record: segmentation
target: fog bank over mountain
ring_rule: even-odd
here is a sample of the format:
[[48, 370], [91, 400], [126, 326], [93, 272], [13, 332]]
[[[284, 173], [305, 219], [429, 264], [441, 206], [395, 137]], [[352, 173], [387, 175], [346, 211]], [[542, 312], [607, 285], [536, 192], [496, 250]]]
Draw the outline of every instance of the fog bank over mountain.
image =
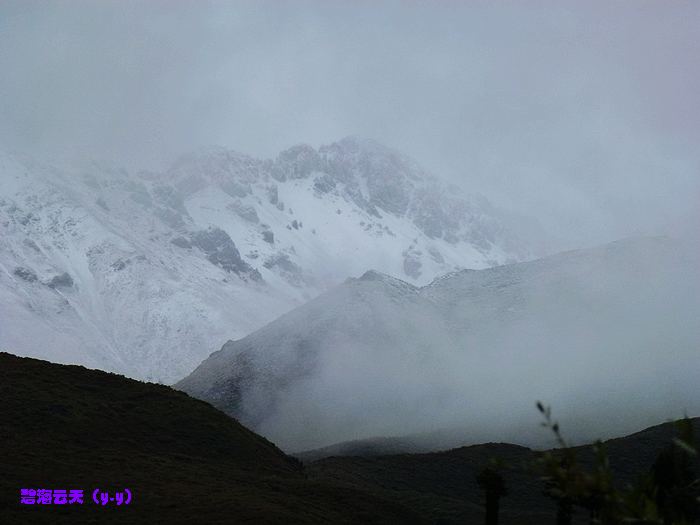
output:
[[470, 3], [400, 2], [232, 2], [16, 2], [0, 5], [0, 98], [0, 145], [4, 149], [51, 156], [105, 159], [130, 168], [162, 169], [181, 153], [213, 144], [268, 159], [299, 142], [316, 146], [356, 133], [413, 155], [420, 163], [471, 192], [480, 191], [501, 207], [538, 219], [557, 239], [557, 248], [575, 248], [633, 235], [673, 234], [698, 222], [700, 117], [700, 51], [696, 25], [700, 8], [695, 2], [614, 4], [607, 2]]
[[700, 251], [696, 245], [665, 238], [637, 238], [517, 264], [452, 273], [422, 288], [373, 271], [352, 279], [239, 340], [228, 342], [177, 386], [235, 416], [287, 450], [303, 450], [355, 439], [427, 433], [451, 429], [465, 442], [512, 440], [518, 443], [544, 445], [533, 405], [538, 398], [554, 405], [569, 437], [579, 441], [631, 431], [665, 418], [700, 413], [697, 379], [700, 374]]

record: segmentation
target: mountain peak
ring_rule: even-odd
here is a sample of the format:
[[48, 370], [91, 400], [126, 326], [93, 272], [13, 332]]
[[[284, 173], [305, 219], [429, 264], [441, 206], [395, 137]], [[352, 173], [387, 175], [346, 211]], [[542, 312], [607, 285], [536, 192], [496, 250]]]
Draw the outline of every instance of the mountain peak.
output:
[[[169, 383], [181, 377], [224, 340], [240, 338], [289, 310], [371, 267], [378, 271], [363, 276], [359, 282], [382, 281], [391, 295], [416, 293], [414, 287], [459, 267], [484, 268], [510, 259], [523, 260], [530, 254], [518, 248], [497, 210], [489, 209], [457, 196], [429, 176], [409, 158], [371, 139], [352, 136], [316, 149], [306, 143], [293, 146], [272, 159], [259, 159], [221, 147], [202, 149], [183, 156], [167, 170], [155, 173], [132, 172], [94, 162], [77, 166], [47, 166], [0, 156], [0, 269], [28, 268], [37, 275], [36, 283], [17, 278], [0, 280], [0, 312], [13, 312], [13, 322], [0, 332], [0, 345], [10, 345], [26, 355], [84, 364]], [[67, 273], [75, 284], [67, 291], [37, 284]], [[246, 310], [232, 310], [231, 302], [245, 302]]]
[[371, 269], [361, 275], [356, 281], [371, 281], [403, 285], [404, 286], [410, 286], [414, 288], [411, 284], [407, 282], [387, 274]]
[[370, 269], [360, 276], [357, 280], [366, 281], [383, 281], [389, 279], [394, 279], [387, 274], [382, 273], [372, 269]]

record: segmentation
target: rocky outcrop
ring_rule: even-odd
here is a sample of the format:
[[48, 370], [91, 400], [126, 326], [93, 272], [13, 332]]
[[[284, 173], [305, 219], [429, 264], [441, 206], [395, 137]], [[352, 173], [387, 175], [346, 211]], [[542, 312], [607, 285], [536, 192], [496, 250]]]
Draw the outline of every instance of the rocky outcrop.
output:
[[28, 268], [24, 267], [16, 267], [13, 272], [14, 275], [27, 282], [36, 282], [38, 279], [37, 274], [32, 270]]
[[47, 282], [47, 286], [51, 288], [68, 288], [73, 287], [74, 283], [73, 278], [66, 272], [64, 272], [55, 276]]
[[229, 272], [235, 273], [240, 276], [247, 276], [254, 280], [262, 280], [260, 273], [244, 261], [234, 243], [228, 234], [219, 228], [211, 228], [192, 233], [192, 243], [202, 251], [210, 262]]

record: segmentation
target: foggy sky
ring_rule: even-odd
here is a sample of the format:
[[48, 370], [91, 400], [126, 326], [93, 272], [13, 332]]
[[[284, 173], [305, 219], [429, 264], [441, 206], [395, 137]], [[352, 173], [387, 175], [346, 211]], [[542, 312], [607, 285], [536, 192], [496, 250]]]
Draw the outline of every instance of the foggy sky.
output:
[[317, 146], [351, 134], [374, 138], [411, 155], [433, 173], [483, 193], [502, 206], [537, 218], [567, 246], [589, 245], [629, 235], [689, 232], [700, 221], [700, 4], [688, 2], [527, 2], [463, 2], [84, 2], [5, 2], [0, 5], [0, 149], [55, 156], [104, 158], [127, 166], [159, 169], [176, 155], [205, 146], [219, 145], [265, 158], [301, 141]]

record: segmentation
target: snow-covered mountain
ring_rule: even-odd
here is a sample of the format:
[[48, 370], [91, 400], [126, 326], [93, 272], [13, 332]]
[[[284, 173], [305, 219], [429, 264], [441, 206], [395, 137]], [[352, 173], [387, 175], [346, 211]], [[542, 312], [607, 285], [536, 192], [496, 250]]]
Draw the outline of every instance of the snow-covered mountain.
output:
[[531, 257], [533, 250], [514, 233], [513, 221], [479, 196], [465, 196], [439, 182], [405, 156], [369, 140], [347, 138], [317, 150], [309, 146], [293, 147], [272, 160], [260, 160], [220, 148], [183, 157], [164, 173], [132, 172], [95, 163], [56, 167], [9, 155], [0, 156], [0, 347], [18, 354], [112, 370], [134, 377], [170, 382], [181, 378], [224, 341], [242, 337], [348, 277], [372, 267], [415, 284], [426, 284], [438, 275], [460, 268], [480, 268]]
[[[176, 386], [216, 405], [289, 450], [301, 450], [343, 441], [381, 436], [399, 436], [464, 426], [474, 441], [504, 438], [522, 440], [536, 429], [535, 401], [540, 398], [553, 403], [571, 431], [593, 438], [631, 429], [669, 416], [700, 413], [700, 393], [697, 389], [700, 366], [700, 252], [679, 241], [662, 238], [645, 238], [618, 242], [593, 249], [568, 252], [535, 261], [452, 273], [421, 287], [372, 271], [338, 286], [244, 338], [227, 343]], [[516, 435], [506, 434], [519, 425]]]

